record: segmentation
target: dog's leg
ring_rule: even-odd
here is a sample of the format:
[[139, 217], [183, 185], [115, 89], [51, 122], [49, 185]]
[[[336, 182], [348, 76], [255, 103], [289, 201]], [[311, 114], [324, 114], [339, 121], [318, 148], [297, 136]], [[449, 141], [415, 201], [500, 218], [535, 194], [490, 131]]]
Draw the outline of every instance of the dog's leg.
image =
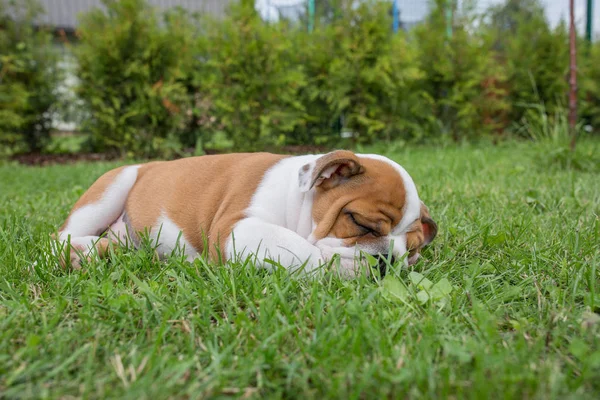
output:
[[69, 266], [74, 269], [80, 269], [83, 260], [90, 261], [94, 256], [103, 257], [107, 251], [110, 243], [109, 239], [96, 236], [73, 237], [67, 236], [66, 238], [62, 238], [53, 244], [53, 253], [58, 256], [60, 265], [64, 267]]
[[324, 241], [325, 246], [320, 246], [318, 242], [313, 245], [307, 240], [296, 233], [283, 227], [265, 222], [257, 218], [246, 218], [236, 224], [226, 244], [226, 258], [234, 260], [238, 257], [254, 256], [258, 266], [269, 270], [273, 270], [273, 265], [269, 260], [293, 271], [303, 267], [303, 272], [311, 272], [329, 261], [337, 254], [341, 255], [340, 264], [340, 273], [345, 277], [355, 276], [356, 272], [355, 268], [354, 249], [348, 248], [333, 249]]
[[[75, 205], [66, 221], [59, 231], [59, 243], [58, 250], [70, 255], [70, 264], [75, 268], [79, 268], [82, 258], [89, 258], [96, 252], [100, 257], [105, 254], [110, 240], [106, 238], [100, 238], [101, 234], [109, 229], [114, 222], [118, 220], [123, 213], [128, 195], [136, 181], [138, 172], [138, 166], [132, 166], [118, 168], [110, 171], [100, 177], [82, 196]], [[115, 238], [122, 236], [121, 231], [114, 235], [108, 235], [115, 242]], [[61, 257], [61, 263], [66, 263], [65, 257]], [[122, 225], [117, 223], [116, 227]]]

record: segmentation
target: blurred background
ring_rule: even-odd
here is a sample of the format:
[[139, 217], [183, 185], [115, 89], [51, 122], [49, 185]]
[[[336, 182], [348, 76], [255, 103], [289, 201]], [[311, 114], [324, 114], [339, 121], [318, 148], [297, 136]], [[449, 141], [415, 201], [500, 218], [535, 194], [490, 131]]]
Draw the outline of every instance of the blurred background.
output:
[[[31, 154], [99, 153], [130, 157], [176, 157], [184, 155], [245, 150], [304, 151], [377, 144], [431, 143], [435, 144], [530, 139], [553, 132], [568, 138], [569, 74], [569, 0], [378, 0], [0, 0], [0, 155]], [[600, 8], [591, 0], [575, 0], [577, 105], [576, 134], [598, 136], [600, 120]]]

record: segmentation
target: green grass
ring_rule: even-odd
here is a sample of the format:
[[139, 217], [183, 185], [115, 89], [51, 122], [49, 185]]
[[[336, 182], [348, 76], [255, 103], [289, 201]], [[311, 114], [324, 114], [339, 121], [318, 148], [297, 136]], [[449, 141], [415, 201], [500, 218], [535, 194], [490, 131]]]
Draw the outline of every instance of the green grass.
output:
[[418, 275], [395, 269], [384, 282], [301, 279], [280, 271], [270, 274], [255, 270], [250, 263], [219, 266], [197, 260], [191, 265], [174, 256], [167, 262], [156, 261], [151, 250], [114, 252], [108, 260], [91, 264], [85, 271], [64, 271], [44, 261], [40, 252], [48, 246], [47, 237], [64, 220], [71, 206], [95, 178], [116, 164], [85, 164], [36, 168], [5, 164], [0, 167], [0, 397], [11, 398], [240, 398], [433, 398], [600, 398], [600, 174], [540, 166], [538, 146], [510, 143], [501, 146], [401, 149], [389, 155], [409, 169], [439, 226], [439, 235], [413, 270], [445, 288], [427, 301], [422, 294], [433, 290], [428, 283], [414, 281]]

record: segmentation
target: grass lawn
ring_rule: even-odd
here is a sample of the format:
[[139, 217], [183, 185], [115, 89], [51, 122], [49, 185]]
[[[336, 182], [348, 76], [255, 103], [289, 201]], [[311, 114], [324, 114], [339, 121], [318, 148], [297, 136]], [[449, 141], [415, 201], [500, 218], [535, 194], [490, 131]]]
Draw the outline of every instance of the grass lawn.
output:
[[42, 260], [40, 253], [47, 245], [47, 237], [65, 219], [71, 206], [96, 177], [116, 164], [100, 163], [39, 168], [0, 164], [0, 398], [195, 398], [218, 397], [267, 398], [432, 398], [600, 398], [600, 174], [556, 169], [539, 162], [540, 150], [532, 145], [512, 143], [494, 147], [415, 148], [387, 154], [409, 169], [439, 228], [439, 235], [412, 271], [395, 269], [382, 281], [306, 280], [278, 271], [270, 275], [242, 263], [225, 266], [211, 265], [197, 259], [192, 265], [174, 256], [166, 262], [157, 261], [150, 250], [134, 252], [120, 251], [82, 271], [64, 271]]

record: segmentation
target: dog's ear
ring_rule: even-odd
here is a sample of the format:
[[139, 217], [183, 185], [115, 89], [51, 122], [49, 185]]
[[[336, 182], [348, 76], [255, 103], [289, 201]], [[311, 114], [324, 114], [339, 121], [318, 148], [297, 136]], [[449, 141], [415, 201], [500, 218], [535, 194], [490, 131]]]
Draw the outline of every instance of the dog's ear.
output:
[[299, 172], [299, 184], [301, 192], [307, 192], [314, 187], [320, 187], [323, 189], [330, 189], [338, 185], [353, 176], [363, 173], [364, 169], [358, 158], [353, 152], [344, 150], [340, 150], [328, 153], [309, 163], [304, 165]]
[[424, 241], [422, 245], [423, 246], [427, 245], [433, 241], [436, 236], [438, 231], [438, 227], [435, 221], [431, 217], [428, 209], [426, 205], [421, 201], [420, 215], [420, 219], [424, 236]]

